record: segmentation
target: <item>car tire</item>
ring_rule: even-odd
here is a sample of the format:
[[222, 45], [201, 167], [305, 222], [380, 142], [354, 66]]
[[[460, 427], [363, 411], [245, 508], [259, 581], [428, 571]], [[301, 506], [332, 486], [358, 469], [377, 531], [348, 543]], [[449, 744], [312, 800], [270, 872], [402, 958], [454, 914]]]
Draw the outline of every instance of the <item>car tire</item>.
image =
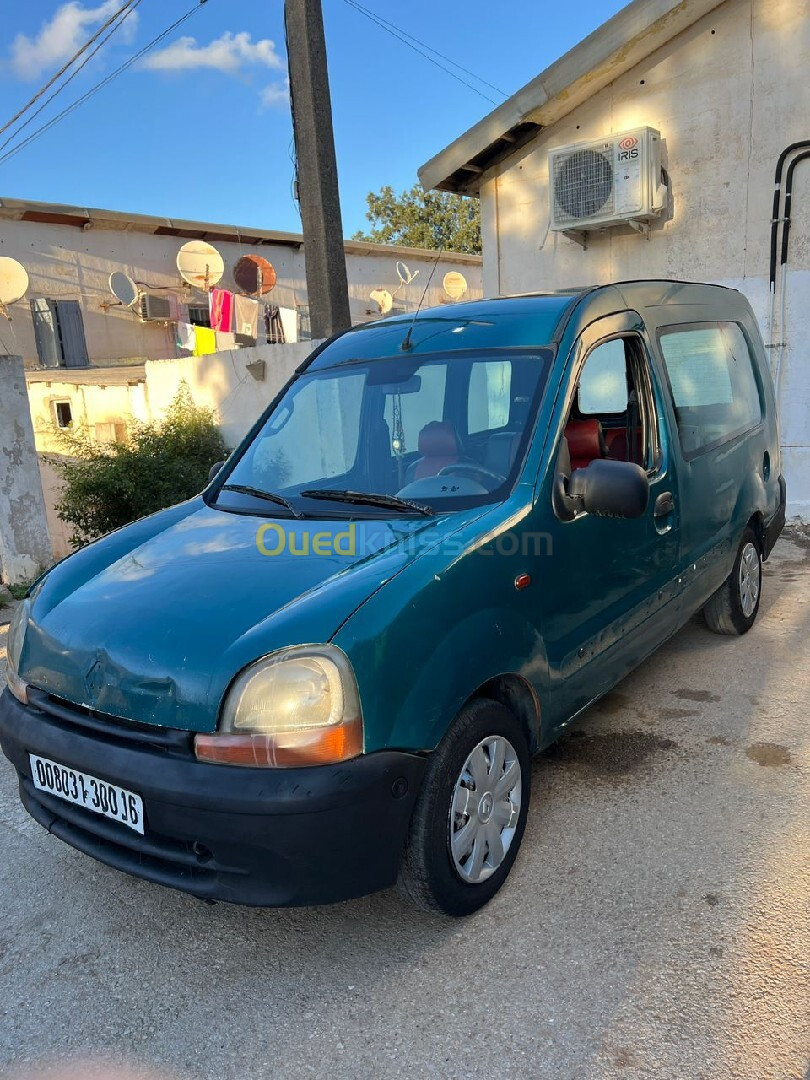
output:
[[531, 760], [525, 731], [512, 713], [498, 702], [484, 698], [472, 700], [459, 713], [430, 760], [412, 816], [398, 883], [399, 889], [421, 909], [456, 917], [472, 914], [490, 900], [505, 881], [514, 862], [525, 829], [531, 785]]
[[760, 543], [753, 530], [747, 526], [742, 538], [731, 573], [723, 584], [704, 606], [703, 613], [708, 628], [718, 634], [737, 636], [746, 633], [753, 625], [758, 613], [761, 595], [762, 571], [762, 560]]

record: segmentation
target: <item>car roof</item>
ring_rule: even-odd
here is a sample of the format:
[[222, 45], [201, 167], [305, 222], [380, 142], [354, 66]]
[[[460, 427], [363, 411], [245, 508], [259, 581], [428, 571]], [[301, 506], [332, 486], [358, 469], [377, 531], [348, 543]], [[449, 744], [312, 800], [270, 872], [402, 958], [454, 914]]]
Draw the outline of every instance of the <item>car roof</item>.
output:
[[575, 308], [591, 298], [606, 301], [617, 293], [624, 307], [645, 310], [677, 306], [704, 306], [711, 317], [717, 316], [715, 305], [735, 297], [741, 300], [740, 294], [723, 286], [667, 279], [636, 279], [624, 281], [460, 302], [398, 314], [356, 326], [329, 342], [314, 356], [308, 367], [315, 370], [359, 359], [384, 358], [402, 354], [489, 348], [526, 347], [540, 348], [558, 341]]

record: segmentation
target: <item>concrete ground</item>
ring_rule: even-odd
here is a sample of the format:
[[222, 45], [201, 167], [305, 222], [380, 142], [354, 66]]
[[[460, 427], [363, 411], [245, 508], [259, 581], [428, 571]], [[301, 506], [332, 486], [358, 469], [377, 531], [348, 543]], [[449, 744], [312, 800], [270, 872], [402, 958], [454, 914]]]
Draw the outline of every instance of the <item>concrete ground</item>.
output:
[[755, 629], [742, 640], [712, 636], [697, 619], [579, 722], [575, 730], [535, 765], [533, 798], [524, 846], [507, 887], [486, 909], [463, 923], [427, 917], [390, 892], [328, 909], [275, 911], [213, 906], [109, 870], [65, 846], [30, 821], [19, 806], [13, 774], [4, 758], [0, 766], [0, 1061], [13, 1074], [34, 1062], [86, 1056], [158, 1068], [175, 1078], [431, 1077], [624, 1078], [794, 1080], [810, 1076], [810, 803], [810, 533], [795, 531], [780, 542], [766, 571], [762, 609]]

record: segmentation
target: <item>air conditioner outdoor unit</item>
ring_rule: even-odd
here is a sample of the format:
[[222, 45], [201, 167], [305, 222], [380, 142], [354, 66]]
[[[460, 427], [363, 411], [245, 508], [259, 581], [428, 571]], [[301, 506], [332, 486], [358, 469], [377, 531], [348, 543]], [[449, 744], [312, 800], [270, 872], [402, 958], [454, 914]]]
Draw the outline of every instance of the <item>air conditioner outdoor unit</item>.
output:
[[164, 297], [148, 293], [142, 293], [137, 300], [137, 311], [142, 321], [166, 321], [170, 319], [171, 311], [169, 300]]
[[639, 226], [660, 214], [667, 204], [668, 186], [661, 162], [661, 137], [658, 131], [648, 126], [605, 138], [556, 148], [549, 151], [549, 170], [551, 193], [550, 228], [555, 231], [572, 232], [600, 229], [623, 223]]

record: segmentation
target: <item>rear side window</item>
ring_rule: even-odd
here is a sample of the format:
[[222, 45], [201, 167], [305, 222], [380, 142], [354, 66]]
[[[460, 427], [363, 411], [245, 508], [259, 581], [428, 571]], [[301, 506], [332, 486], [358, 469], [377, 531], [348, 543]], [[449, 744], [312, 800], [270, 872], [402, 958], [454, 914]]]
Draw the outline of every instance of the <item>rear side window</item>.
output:
[[754, 371], [754, 363], [748, 342], [740, 326], [735, 322], [662, 329], [659, 339], [674, 403], [681, 444], [685, 456], [689, 457], [740, 434], [759, 423], [763, 417], [759, 386]]

